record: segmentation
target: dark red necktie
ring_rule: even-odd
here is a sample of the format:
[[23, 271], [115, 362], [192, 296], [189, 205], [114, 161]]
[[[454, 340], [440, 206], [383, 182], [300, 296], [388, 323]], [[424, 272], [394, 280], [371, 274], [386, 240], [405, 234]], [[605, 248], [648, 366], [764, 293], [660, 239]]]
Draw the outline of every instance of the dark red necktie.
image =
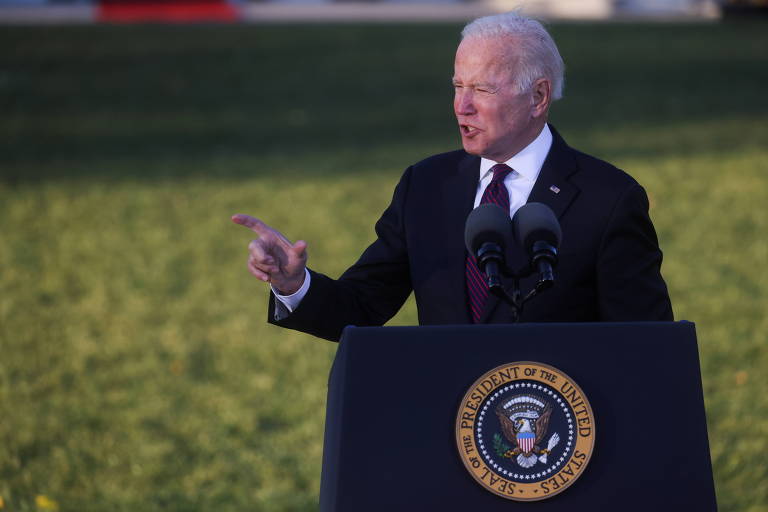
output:
[[[466, 280], [469, 299], [469, 305], [473, 323], [479, 322], [488, 297], [488, 288], [485, 277], [478, 267], [474, 255], [468, 254], [466, 260]], [[483, 193], [480, 204], [492, 203], [501, 207], [504, 211], [509, 212], [510, 204], [509, 193], [503, 182], [506, 177], [513, 170], [505, 164], [496, 164], [491, 169], [493, 176], [492, 180]]]

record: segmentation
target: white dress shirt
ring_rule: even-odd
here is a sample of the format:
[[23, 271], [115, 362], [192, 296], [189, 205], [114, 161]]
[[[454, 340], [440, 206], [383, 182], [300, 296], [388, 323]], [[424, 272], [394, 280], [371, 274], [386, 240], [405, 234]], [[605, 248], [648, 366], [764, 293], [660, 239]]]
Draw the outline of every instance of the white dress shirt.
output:
[[[514, 170], [504, 178], [504, 184], [508, 190], [510, 201], [510, 218], [522, 206], [526, 203], [552, 144], [553, 136], [546, 123], [540, 134], [525, 148], [505, 162], [498, 162], [481, 157], [478, 183], [474, 207], [479, 205], [485, 188], [490, 184], [493, 174], [490, 169], [498, 163], [504, 163]], [[305, 278], [301, 288], [291, 295], [282, 295], [272, 286], [272, 292], [275, 296], [275, 319], [278, 320], [285, 317], [297, 307], [310, 288], [310, 273], [305, 269]]]
[[504, 184], [508, 191], [510, 202], [510, 219], [517, 210], [526, 203], [552, 144], [552, 134], [546, 123], [540, 134], [525, 148], [505, 162], [498, 162], [481, 157], [479, 181], [473, 207], [479, 206], [483, 194], [487, 186], [491, 183], [493, 176], [491, 168], [498, 163], [503, 163], [513, 169], [504, 179]]

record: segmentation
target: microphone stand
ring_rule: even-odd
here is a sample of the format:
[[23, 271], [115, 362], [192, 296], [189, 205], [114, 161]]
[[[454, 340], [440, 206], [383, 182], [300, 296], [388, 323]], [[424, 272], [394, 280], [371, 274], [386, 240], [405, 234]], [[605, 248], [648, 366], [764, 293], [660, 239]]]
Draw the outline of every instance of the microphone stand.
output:
[[[506, 264], [504, 257], [504, 252], [499, 244], [492, 242], [485, 242], [478, 248], [476, 258], [479, 269], [484, 275], [489, 292], [502, 300], [511, 307], [513, 322], [518, 323], [522, 315], [523, 305], [545, 290], [551, 287], [554, 283], [553, 267], [557, 262], [557, 249], [545, 242], [538, 242], [534, 243], [529, 265], [519, 274], [512, 271]], [[534, 268], [538, 271], [539, 277], [536, 286], [523, 297], [520, 287], [520, 279], [533, 274]], [[500, 275], [513, 278], [511, 292], [505, 289]]]
[[540, 293], [549, 288], [554, 284], [554, 278], [551, 274], [543, 276], [540, 273], [540, 278], [535, 287], [531, 290], [523, 297], [520, 286], [520, 281], [521, 277], [526, 277], [533, 272], [529, 272], [519, 275], [513, 272], [504, 264], [500, 270], [506, 277], [512, 277], [512, 283], [511, 292], [504, 288], [500, 280], [492, 279], [486, 275], [489, 292], [502, 300], [511, 307], [513, 323], [518, 323], [521, 317], [524, 305]]

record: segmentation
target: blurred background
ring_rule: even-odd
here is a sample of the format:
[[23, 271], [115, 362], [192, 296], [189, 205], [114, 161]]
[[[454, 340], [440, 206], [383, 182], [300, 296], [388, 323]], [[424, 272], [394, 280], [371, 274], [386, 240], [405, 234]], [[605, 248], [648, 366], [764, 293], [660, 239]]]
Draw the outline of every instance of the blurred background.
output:
[[[327, 376], [337, 345], [266, 325], [266, 288], [246, 272], [246, 248], [252, 233], [228, 220], [238, 211], [259, 216], [293, 239], [307, 239], [311, 266], [337, 277], [373, 239], [373, 224], [388, 203], [402, 170], [426, 156], [460, 147], [451, 107], [453, 56], [462, 24], [472, 17], [520, 6], [510, 0], [359, 3], [291, 0], [268, 2], [168, 2], [0, 0], [0, 511], [309, 511], [317, 509]], [[552, 107], [551, 121], [571, 145], [614, 163], [633, 175], [648, 189], [676, 317], [696, 322], [716, 488], [721, 511], [768, 511], [768, 272], [768, 29], [765, 0], [718, 2], [706, 0], [536, 0], [523, 5], [523, 11], [546, 20], [567, 65], [565, 98]], [[629, 456], [673, 457], [686, 450], [685, 432], [659, 432], [669, 445], [650, 451], [644, 438], [627, 449]], [[415, 310], [411, 301], [391, 324], [415, 324]]]

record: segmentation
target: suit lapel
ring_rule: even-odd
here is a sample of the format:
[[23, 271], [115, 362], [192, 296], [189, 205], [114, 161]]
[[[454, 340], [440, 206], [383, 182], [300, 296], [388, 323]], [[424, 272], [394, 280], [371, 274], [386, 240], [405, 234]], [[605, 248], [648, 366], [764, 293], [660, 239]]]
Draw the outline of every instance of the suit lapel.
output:
[[578, 170], [571, 150], [554, 128], [550, 126], [553, 136], [553, 143], [532, 190], [527, 202], [539, 202], [548, 205], [554, 212], [558, 219], [562, 218], [568, 207], [578, 194], [579, 189], [569, 181], [570, 176]]
[[446, 283], [447, 291], [446, 297], [450, 298], [450, 307], [456, 317], [456, 323], [472, 323], [469, 313], [465, 277], [465, 265], [466, 251], [464, 241], [464, 228], [467, 217], [473, 208], [479, 177], [480, 157], [464, 154], [457, 166], [456, 172], [449, 175], [441, 181], [441, 196], [443, 203], [442, 210], [445, 214], [444, 223], [447, 228], [446, 235], [442, 242], [450, 259], [448, 263]]

